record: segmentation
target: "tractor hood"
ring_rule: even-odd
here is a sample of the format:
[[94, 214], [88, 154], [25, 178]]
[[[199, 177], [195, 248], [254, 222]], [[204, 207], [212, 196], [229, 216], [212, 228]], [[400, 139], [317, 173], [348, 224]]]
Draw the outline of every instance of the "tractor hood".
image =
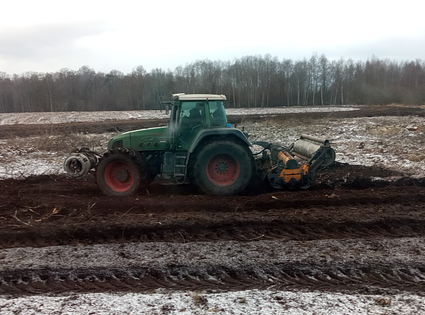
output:
[[127, 132], [114, 137], [110, 140], [108, 146], [108, 150], [116, 147], [126, 147], [134, 149], [136, 151], [146, 151], [167, 150], [169, 143], [169, 135], [167, 127], [157, 127], [153, 128], [143, 129]]

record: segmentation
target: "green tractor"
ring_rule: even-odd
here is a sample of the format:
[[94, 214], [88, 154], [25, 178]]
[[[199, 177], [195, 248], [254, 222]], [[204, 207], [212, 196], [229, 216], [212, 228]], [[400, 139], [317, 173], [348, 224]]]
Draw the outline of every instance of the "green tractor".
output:
[[85, 176], [90, 170], [95, 169], [96, 182], [104, 194], [111, 196], [125, 196], [137, 192], [139, 188], [149, 185], [156, 176], [180, 183], [193, 183], [205, 194], [226, 195], [237, 194], [245, 190], [255, 176], [267, 177], [276, 188], [287, 185], [304, 186], [311, 182], [312, 177], [309, 171], [311, 164], [316, 163], [329, 165], [335, 159], [335, 154], [325, 139], [321, 145], [308, 143], [308, 146], [299, 143], [298, 147], [304, 148], [309, 156], [307, 164], [298, 165], [291, 148], [287, 148], [265, 142], [258, 143], [263, 149], [259, 158], [255, 159], [250, 149], [251, 144], [246, 134], [228, 124], [223, 102], [227, 99], [224, 95], [204, 94], [173, 94], [171, 117], [168, 126], [131, 131], [113, 137], [109, 142], [107, 151], [103, 154], [83, 148], [69, 156], [64, 163], [64, 168], [67, 174], [75, 178]]

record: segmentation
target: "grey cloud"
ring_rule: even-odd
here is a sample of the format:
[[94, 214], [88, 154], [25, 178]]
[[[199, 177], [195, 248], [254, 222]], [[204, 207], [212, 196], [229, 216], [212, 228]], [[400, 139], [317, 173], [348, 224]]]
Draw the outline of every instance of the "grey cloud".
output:
[[0, 58], [9, 59], [25, 59], [41, 57], [45, 57], [53, 53], [66, 52], [72, 49], [73, 44], [76, 40], [85, 36], [91, 36], [103, 33], [107, 28], [104, 22], [86, 22], [82, 23], [75, 23], [52, 25], [40, 25], [18, 28], [2, 29], [0, 32]]
[[423, 35], [387, 38], [379, 39], [372, 42], [368, 42], [339, 48], [333, 51], [328, 49], [325, 53], [329, 58], [336, 59], [343, 57], [344, 59], [351, 58], [354, 60], [366, 60], [374, 56], [380, 59], [385, 59], [387, 58], [391, 60], [402, 61], [407, 61], [419, 59], [425, 60], [425, 31]]

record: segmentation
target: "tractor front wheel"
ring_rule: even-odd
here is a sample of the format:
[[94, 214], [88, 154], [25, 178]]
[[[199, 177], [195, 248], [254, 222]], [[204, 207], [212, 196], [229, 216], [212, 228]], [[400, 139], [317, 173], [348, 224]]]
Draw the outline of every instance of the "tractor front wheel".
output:
[[123, 148], [107, 151], [96, 167], [96, 181], [99, 187], [105, 195], [112, 196], [126, 196], [134, 193], [139, 189], [141, 181], [144, 178], [141, 165], [141, 158], [136, 152]]
[[192, 181], [204, 192], [208, 194], [219, 195], [228, 195], [240, 193], [247, 187], [251, 180], [253, 175], [253, 159], [247, 147], [235, 142], [226, 140], [219, 140], [210, 142], [200, 148], [194, 156], [194, 162], [191, 174]]

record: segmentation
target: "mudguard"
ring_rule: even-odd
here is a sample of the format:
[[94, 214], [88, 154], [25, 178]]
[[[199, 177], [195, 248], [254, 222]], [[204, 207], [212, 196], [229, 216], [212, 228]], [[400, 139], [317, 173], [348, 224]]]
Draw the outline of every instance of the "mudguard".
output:
[[250, 141], [246, 138], [245, 134], [240, 130], [235, 128], [215, 128], [213, 129], [208, 129], [202, 130], [197, 134], [189, 148], [189, 153], [193, 153], [201, 141], [208, 137], [213, 136], [222, 136], [227, 137], [231, 136], [235, 137], [239, 139], [248, 146], [252, 146], [251, 145]]

